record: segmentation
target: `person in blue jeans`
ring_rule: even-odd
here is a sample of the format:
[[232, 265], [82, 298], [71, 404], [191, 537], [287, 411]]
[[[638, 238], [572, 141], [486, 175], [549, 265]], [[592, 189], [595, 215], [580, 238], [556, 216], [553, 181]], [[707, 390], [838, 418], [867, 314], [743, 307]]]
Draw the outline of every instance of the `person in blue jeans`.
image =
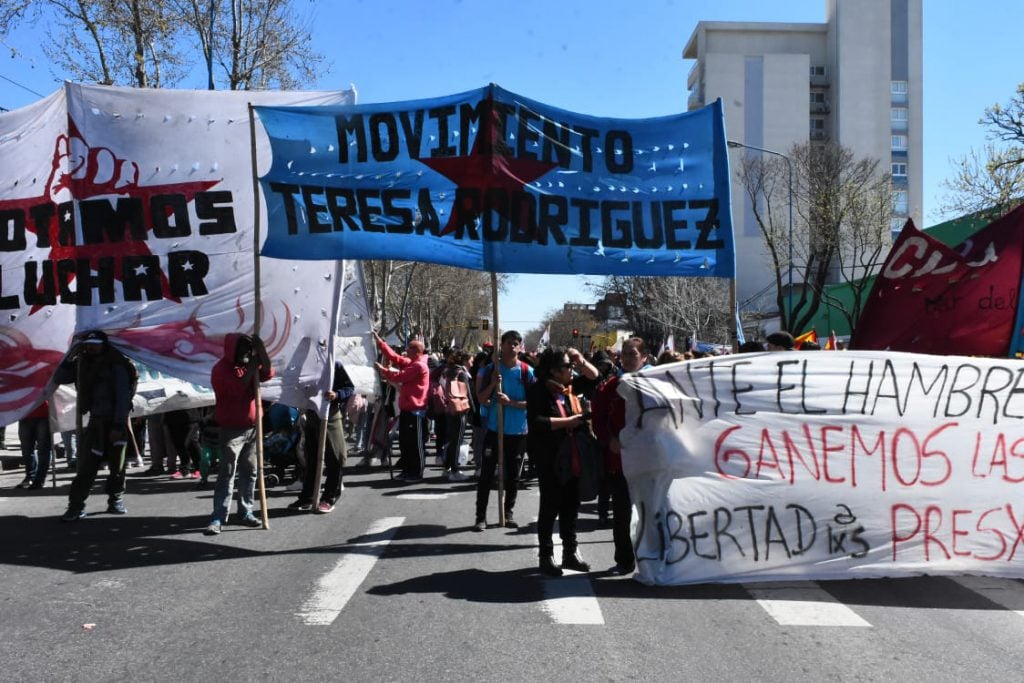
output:
[[263, 524], [253, 513], [253, 497], [257, 474], [257, 466], [255, 445], [257, 411], [255, 377], [262, 383], [273, 377], [273, 369], [262, 341], [256, 336], [227, 334], [224, 344], [224, 355], [215, 365], [211, 373], [211, 382], [215, 395], [214, 419], [219, 426], [220, 463], [213, 504], [213, 515], [203, 534], [215, 535], [220, 533], [223, 524], [227, 521], [237, 467], [239, 483], [239, 513], [243, 526], [258, 527]]
[[16, 487], [36, 490], [43, 488], [50, 464], [52, 449], [52, 434], [49, 422], [49, 406], [48, 401], [44, 401], [18, 423], [18, 430], [23, 460], [26, 470], [25, 479]]

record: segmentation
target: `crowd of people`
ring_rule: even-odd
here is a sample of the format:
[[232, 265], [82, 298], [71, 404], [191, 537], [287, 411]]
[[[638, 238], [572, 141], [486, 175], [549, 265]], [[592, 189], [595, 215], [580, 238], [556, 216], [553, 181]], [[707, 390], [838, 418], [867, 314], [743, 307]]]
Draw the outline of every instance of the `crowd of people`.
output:
[[[577, 531], [580, 503], [595, 500], [599, 521], [612, 526], [615, 573], [628, 574], [636, 568], [630, 529], [632, 506], [622, 467], [620, 433], [625, 424], [625, 403], [616, 391], [621, 377], [653, 365], [697, 358], [700, 353], [667, 351], [654, 358], [642, 337], [626, 338], [619, 349], [585, 354], [576, 349], [553, 347], [529, 354], [524, 348], [522, 335], [512, 329], [501, 335], [497, 355], [490, 344], [474, 355], [458, 348], [431, 355], [419, 339], [410, 339], [400, 352], [374, 333], [381, 360], [375, 364], [385, 391], [369, 410], [341, 363], [335, 363], [332, 388], [325, 393], [326, 421], [313, 409], [301, 412], [280, 404], [263, 406], [264, 447], [270, 467], [294, 479], [287, 489], [298, 493], [288, 509], [326, 514], [333, 510], [344, 489], [343, 474], [347, 461], [346, 420], [358, 450], [375, 448], [389, 456], [394, 434], [400, 482], [423, 481], [431, 437], [444, 482], [476, 481], [473, 531], [487, 532], [489, 500], [503, 460], [501, 527], [516, 529], [515, 504], [524, 479], [536, 478], [540, 501], [536, 526], [539, 571], [559, 577], [565, 569], [587, 573], [591, 568], [580, 552]], [[86, 516], [86, 502], [102, 465], [108, 469], [105, 487], [108, 514], [127, 514], [125, 495], [128, 464], [142, 465], [143, 444], [148, 442], [151, 467], [139, 475], [206, 480], [217, 467], [212, 515], [203, 533], [216, 536], [228, 522], [233, 499], [237, 497], [236, 523], [254, 528], [264, 525], [256, 513], [258, 386], [275, 375], [261, 339], [236, 333], [225, 338], [224, 354], [210, 373], [216, 402], [212, 410], [186, 409], [137, 419], [130, 416], [137, 377], [134, 365], [111, 344], [103, 332], [91, 331], [79, 336], [56, 372], [55, 383], [75, 385], [80, 426], [61, 435], [68, 464], [76, 468], [62, 522], [74, 522]], [[26, 474], [18, 488], [42, 489], [53, 458], [48, 406], [45, 402], [20, 421], [18, 430]], [[765, 343], [746, 343], [739, 351], [788, 351], [796, 346], [792, 335], [782, 330], [768, 336]], [[557, 520], [562, 552], [560, 564], [555, 562], [554, 529]]]

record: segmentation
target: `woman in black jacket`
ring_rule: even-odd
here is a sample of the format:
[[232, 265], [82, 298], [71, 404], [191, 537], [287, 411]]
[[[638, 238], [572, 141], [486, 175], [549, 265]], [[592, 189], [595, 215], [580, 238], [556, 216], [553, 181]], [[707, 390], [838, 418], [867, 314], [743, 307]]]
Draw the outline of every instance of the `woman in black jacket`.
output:
[[[578, 397], [572, 394], [571, 384], [576, 367], [583, 376], [593, 379], [599, 375], [597, 369], [583, 358], [578, 349], [563, 350], [552, 346], [541, 354], [536, 370], [537, 381], [527, 390], [528, 450], [531, 459], [537, 463], [540, 500], [537, 528], [539, 547], [539, 567], [546, 575], [561, 576], [563, 568], [586, 572], [591, 569], [578, 552], [576, 527], [579, 507], [578, 476], [570, 476], [561, 482], [556, 471], [556, 458], [563, 444], [574, 430], [588, 428]], [[559, 521], [559, 532], [563, 548], [562, 567], [553, 563], [554, 550], [552, 536], [556, 517]], [[578, 463], [572, 470], [578, 475]]]

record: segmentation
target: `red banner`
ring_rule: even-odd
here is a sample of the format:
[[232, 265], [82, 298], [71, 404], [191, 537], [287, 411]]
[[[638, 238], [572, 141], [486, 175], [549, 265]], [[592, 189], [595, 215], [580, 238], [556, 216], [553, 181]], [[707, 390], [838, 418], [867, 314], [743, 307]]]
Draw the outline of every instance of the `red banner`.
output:
[[1024, 247], [1024, 207], [1020, 207], [985, 227], [955, 247], [948, 247], [908, 222], [894, 244], [868, 298], [852, 339], [851, 349], [893, 350], [944, 355], [1008, 356], [1021, 284]]

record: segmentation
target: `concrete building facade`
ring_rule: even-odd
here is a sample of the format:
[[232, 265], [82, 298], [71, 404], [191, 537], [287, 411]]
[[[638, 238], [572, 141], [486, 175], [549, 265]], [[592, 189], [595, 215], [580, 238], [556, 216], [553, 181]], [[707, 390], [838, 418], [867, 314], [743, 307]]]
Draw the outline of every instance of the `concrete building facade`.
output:
[[[909, 216], [922, 226], [923, 167], [922, 0], [826, 0], [825, 23], [699, 22], [686, 44], [682, 58], [696, 60], [688, 75], [689, 109], [723, 99], [728, 139], [785, 154], [796, 144], [832, 140], [852, 150], [856, 158], [878, 158], [880, 170], [892, 172], [894, 195], [892, 228], [898, 231]], [[733, 213], [738, 272], [737, 289], [742, 311], [774, 309], [773, 274], [766, 259], [764, 243], [749, 202], [737, 175], [741, 154], [757, 153], [735, 148], [731, 153], [733, 172]]]

